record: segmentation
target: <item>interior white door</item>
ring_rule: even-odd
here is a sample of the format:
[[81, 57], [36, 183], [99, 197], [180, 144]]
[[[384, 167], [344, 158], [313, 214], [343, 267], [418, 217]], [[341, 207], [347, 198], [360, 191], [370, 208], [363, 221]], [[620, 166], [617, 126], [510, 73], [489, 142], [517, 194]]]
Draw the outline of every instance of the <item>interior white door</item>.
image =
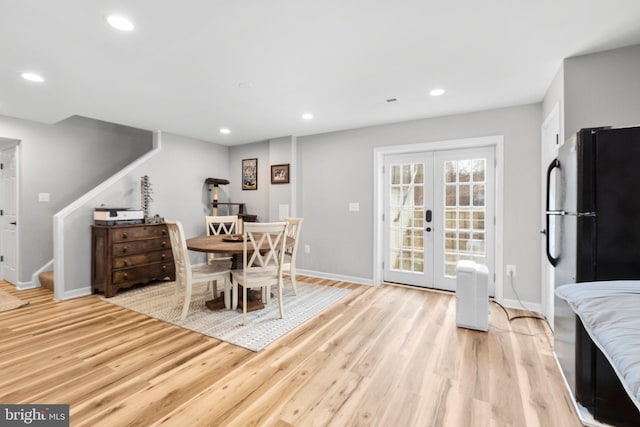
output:
[[[548, 260], [547, 255], [547, 246], [546, 235], [556, 236], [556, 233], [551, 229], [546, 229], [546, 219], [545, 210], [547, 201], [547, 179], [546, 172], [548, 167], [551, 162], [557, 155], [558, 148], [561, 144], [560, 137], [560, 118], [558, 105], [556, 104], [543, 123], [541, 130], [541, 182], [542, 186], [541, 215], [541, 229], [542, 245], [541, 262], [542, 270], [541, 307], [543, 315], [545, 316], [552, 330], [554, 329], [554, 268]], [[556, 200], [555, 185], [551, 185], [548, 190], [550, 193], [548, 196], [552, 200]], [[551, 254], [556, 254], [557, 250], [554, 246], [555, 242], [549, 241], [549, 250]], [[554, 220], [549, 223], [550, 228], [554, 227]]]
[[0, 161], [2, 165], [2, 169], [0, 169], [0, 215], [0, 261], [2, 279], [7, 281], [13, 284], [17, 284], [17, 162], [16, 153], [17, 147], [14, 145], [0, 150]]
[[383, 277], [385, 281], [433, 288], [434, 281], [433, 268], [433, 235], [431, 226], [433, 206], [433, 156], [430, 152], [407, 155], [391, 155], [385, 157], [384, 176], [384, 231], [383, 236], [385, 249], [383, 267]]
[[495, 268], [495, 151], [493, 147], [428, 152], [386, 156], [384, 171], [384, 248], [383, 277], [384, 281], [455, 291], [457, 260], [470, 259], [489, 267], [489, 295], [495, 295], [494, 272]]

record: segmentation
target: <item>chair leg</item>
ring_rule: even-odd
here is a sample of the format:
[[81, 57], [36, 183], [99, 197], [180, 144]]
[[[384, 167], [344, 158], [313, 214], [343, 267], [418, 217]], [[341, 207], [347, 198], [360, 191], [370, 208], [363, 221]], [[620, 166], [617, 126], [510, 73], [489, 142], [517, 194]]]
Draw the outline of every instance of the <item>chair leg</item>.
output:
[[229, 279], [225, 277], [224, 284], [224, 299], [225, 309], [231, 309], [231, 300], [230, 296], [232, 284], [231, 284]]
[[185, 297], [181, 318], [181, 320], [185, 320], [185, 319], [187, 315], [190, 303], [192, 291], [192, 287], [191, 284], [186, 284], [185, 287]]
[[278, 298], [279, 302], [280, 318], [282, 319], [284, 318], [283, 297], [283, 282], [282, 277], [278, 282]]
[[238, 284], [236, 280], [234, 280], [232, 284], [232, 303], [231, 308], [232, 310], [236, 310], [238, 305]]
[[271, 295], [271, 286], [266, 286], [262, 287], [262, 301], [263, 303], [268, 304], [270, 303]]
[[294, 293], [294, 295], [298, 296], [296, 278], [296, 273], [295, 268], [292, 264], [292, 266], [290, 270], [290, 278], [291, 280]]
[[243, 286], [243, 326], [246, 326], [246, 322], [247, 304], [247, 287], [245, 286]]

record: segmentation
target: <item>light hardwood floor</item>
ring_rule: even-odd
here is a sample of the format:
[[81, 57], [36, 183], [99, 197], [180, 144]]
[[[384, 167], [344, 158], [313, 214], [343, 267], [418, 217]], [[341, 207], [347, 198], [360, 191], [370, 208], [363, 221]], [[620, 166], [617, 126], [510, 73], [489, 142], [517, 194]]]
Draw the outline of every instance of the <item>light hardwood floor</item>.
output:
[[489, 333], [455, 327], [455, 298], [450, 294], [389, 285], [373, 287], [303, 277], [299, 280], [352, 289], [351, 293], [321, 314], [257, 353], [160, 322], [102, 301], [92, 296], [61, 302], [53, 302], [51, 292], [43, 289], [16, 291], [12, 285], [0, 281], [0, 288], [30, 302], [28, 306], [0, 313], [0, 403], [70, 403], [72, 426], [135, 426], [168, 425], [182, 426], [255, 425], [284, 426], [580, 426], [550, 349], [551, 335], [545, 322], [531, 319], [507, 320], [503, 311], [492, 303]]

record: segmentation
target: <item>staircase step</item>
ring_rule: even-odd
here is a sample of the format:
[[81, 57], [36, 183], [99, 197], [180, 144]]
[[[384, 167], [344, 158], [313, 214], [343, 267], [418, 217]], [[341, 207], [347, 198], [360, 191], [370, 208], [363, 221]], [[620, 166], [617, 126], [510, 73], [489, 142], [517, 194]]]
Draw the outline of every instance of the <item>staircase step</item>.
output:
[[48, 289], [53, 291], [54, 287], [54, 272], [52, 271], [46, 271], [48, 272], [43, 272], [39, 274], [39, 280], [42, 288]]

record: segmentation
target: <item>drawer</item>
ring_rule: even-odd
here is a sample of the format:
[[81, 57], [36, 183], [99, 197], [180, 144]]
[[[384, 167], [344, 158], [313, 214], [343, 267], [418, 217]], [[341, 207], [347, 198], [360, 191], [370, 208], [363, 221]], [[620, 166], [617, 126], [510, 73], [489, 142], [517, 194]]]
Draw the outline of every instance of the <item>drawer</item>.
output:
[[167, 262], [172, 261], [172, 252], [169, 248], [168, 250], [155, 251], [134, 255], [113, 258], [112, 265], [112, 269], [119, 269], [138, 266], [156, 262]]
[[170, 240], [168, 236], [165, 238], [148, 239], [128, 242], [116, 243], [112, 244], [112, 256], [116, 257], [140, 254], [145, 252], [172, 248], [171, 247]]
[[112, 242], [123, 242], [141, 239], [152, 238], [168, 237], [167, 229], [165, 225], [145, 225], [147, 226], [131, 227], [110, 230]]
[[112, 283], [115, 285], [126, 283], [146, 283], [155, 280], [161, 280], [167, 277], [173, 277], [175, 268], [173, 262], [165, 262], [163, 263], [156, 263], [122, 270], [114, 271], [112, 274]]

